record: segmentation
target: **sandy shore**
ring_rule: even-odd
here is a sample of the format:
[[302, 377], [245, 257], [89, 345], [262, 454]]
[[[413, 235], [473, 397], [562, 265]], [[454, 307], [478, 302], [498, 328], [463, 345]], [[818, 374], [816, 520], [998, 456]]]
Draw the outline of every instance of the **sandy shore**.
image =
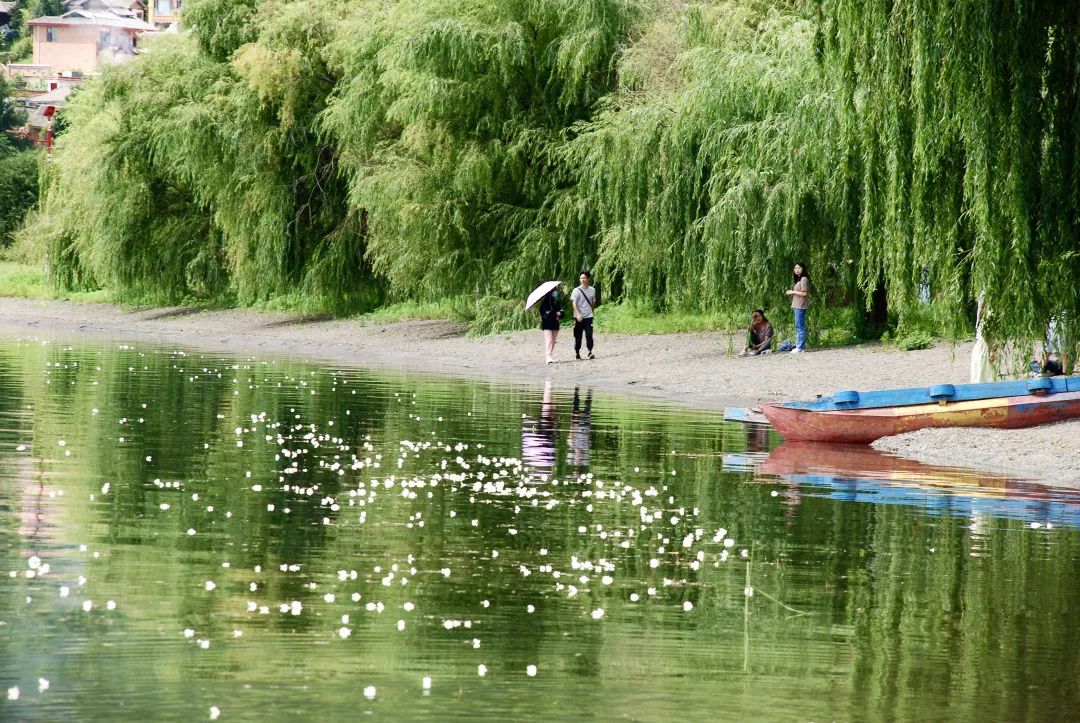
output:
[[1019, 430], [959, 429], [945, 429], [923, 430], [878, 440], [872, 446], [884, 452], [917, 459], [930, 464], [987, 469], [1023, 478], [1034, 478], [1065, 485], [1080, 487], [1080, 420]]
[[[841, 390], [967, 382], [969, 343], [910, 352], [874, 345], [751, 358], [735, 357], [739, 343], [714, 332], [640, 336], [597, 334], [596, 360], [574, 361], [571, 329], [562, 330], [556, 350], [557, 364], [544, 364], [539, 330], [476, 338], [466, 337], [464, 324], [443, 321], [417, 321], [362, 325], [358, 321], [238, 310], [199, 311], [183, 308], [125, 309], [110, 305], [0, 298], [0, 331], [9, 336], [79, 336], [173, 344], [240, 353], [296, 357], [380, 368], [488, 377], [529, 383], [548, 378], [561, 387], [578, 385], [663, 399], [716, 411], [728, 405], [749, 406], [763, 399], [804, 399]], [[1051, 427], [1017, 431], [977, 430], [930, 430], [880, 441], [878, 449], [936, 464], [974, 467], [1054, 482], [1080, 484], [1080, 425], [1079, 421]]]

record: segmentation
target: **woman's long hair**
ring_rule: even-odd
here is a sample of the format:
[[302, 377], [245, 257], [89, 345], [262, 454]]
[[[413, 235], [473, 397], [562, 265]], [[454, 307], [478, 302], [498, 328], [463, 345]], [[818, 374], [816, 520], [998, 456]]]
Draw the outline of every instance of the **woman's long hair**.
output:
[[805, 264], [796, 262], [798, 263], [794, 264], [802, 269], [802, 274], [800, 275], [793, 272], [793, 283], [796, 284], [803, 278], [807, 278], [809, 284], [809, 275], [807, 266]]

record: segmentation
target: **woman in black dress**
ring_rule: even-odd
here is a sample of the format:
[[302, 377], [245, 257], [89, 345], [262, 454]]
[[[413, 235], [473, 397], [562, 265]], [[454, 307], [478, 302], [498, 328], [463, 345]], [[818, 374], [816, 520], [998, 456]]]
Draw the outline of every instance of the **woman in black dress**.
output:
[[540, 327], [543, 331], [546, 363], [554, 363], [553, 354], [563, 312], [557, 287], [544, 297], [540, 304], [540, 312], [541, 322]]

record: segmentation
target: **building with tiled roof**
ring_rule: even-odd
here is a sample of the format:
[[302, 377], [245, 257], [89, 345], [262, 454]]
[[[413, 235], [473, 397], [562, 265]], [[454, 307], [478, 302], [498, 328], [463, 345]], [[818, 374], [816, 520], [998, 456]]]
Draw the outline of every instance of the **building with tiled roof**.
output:
[[49, 66], [51, 73], [59, 75], [77, 73], [88, 74], [97, 72], [102, 64], [122, 62], [131, 58], [137, 53], [138, 37], [141, 33], [155, 30], [153, 26], [136, 17], [108, 12], [76, 9], [59, 16], [46, 16], [34, 19], [28, 23], [33, 35], [33, 66]]

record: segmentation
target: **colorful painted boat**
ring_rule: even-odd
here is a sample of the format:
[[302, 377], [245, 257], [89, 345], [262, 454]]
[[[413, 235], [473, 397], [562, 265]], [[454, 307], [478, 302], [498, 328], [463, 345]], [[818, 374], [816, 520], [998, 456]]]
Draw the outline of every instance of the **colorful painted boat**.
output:
[[760, 410], [785, 440], [865, 444], [882, 437], [933, 427], [966, 427], [1021, 428], [1080, 417], [1080, 376], [1064, 377], [1039, 377], [1028, 380], [958, 385], [943, 384], [930, 387], [869, 391], [839, 391], [830, 397], [817, 400], [759, 404]]

